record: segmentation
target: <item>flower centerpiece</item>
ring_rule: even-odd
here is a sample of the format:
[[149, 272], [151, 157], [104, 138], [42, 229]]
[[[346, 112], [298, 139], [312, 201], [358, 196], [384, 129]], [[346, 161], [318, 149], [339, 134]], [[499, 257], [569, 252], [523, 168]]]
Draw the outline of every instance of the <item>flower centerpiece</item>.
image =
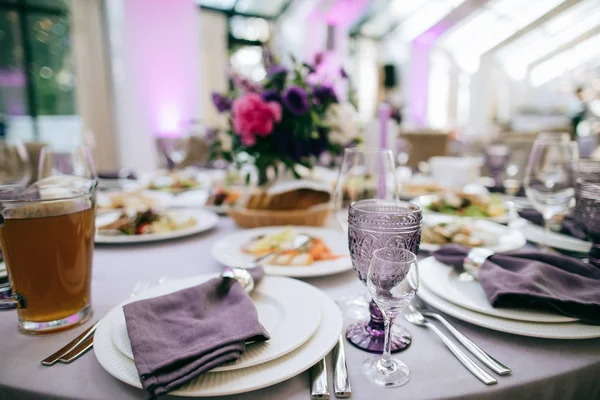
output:
[[[356, 124], [352, 124], [353, 118], [348, 119], [348, 105], [340, 104], [332, 82], [326, 82], [316, 78], [318, 66], [294, 62], [293, 70], [277, 63], [268, 67], [266, 79], [258, 83], [236, 75], [232, 77], [232, 90], [226, 94], [212, 93], [212, 100], [218, 111], [229, 115], [229, 128], [217, 136], [211, 147], [211, 159], [223, 157], [232, 162], [237, 154], [246, 153], [251, 157], [258, 171], [258, 184], [263, 185], [268, 183], [269, 170], [276, 172], [281, 167], [291, 171], [295, 176], [299, 177], [295, 167], [301, 165], [310, 169], [326, 153], [332, 156], [340, 155], [344, 146], [359, 138]], [[344, 72], [340, 70], [339, 79], [347, 79]]]

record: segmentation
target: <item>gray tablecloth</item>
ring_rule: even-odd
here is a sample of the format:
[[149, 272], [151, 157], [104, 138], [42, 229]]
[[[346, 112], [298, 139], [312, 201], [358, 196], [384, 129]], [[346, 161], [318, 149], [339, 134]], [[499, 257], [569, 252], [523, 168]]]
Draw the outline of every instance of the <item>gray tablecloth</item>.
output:
[[[547, 340], [516, 336], [488, 330], [449, 318], [460, 329], [482, 347], [511, 367], [514, 373], [510, 376], [499, 378], [498, 385], [486, 387], [467, 372], [437, 338], [430, 332], [414, 326], [407, 326], [413, 334], [414, 341], [410, 348], [398, 355], [411, 369], [411, 378], [407, 384], [398, 388], [380, 388], [370, 383], [361, 375], [360, 364], [368, 354], [346, 345], [348, 364], [354, 399], [384, 400], [389, 399], [558, 399], [600, 399], [600, 340], [583, 340], [579, 341]], [[60, 364], [50, 368], [41, 366], [40, 360], [63, 345], [86, 328], [89, 324], [70, 331], [48, 336], [32, 337], [17, 333], [15, 312], [0, 313], [0, 399], [145, 399], [144, 393], [117, 380], [103, 370], [91, 352], [71, 365]], [[217, 238], [229, 234], [237, 229], [229, 218], [222, 218], [218, 227], [213, 231], [191, 238], [157, 244], [119, 247], [100, 247], [95, 250], [93, 281], [93, 305], [96, 317], [100, 317], [125, 298], [138, 281], [156, 282], [162, 277], [179, 278], [222, 270], [210, 255], [211, 246]], [[306, 400], [310, 398], [308, 371], [296, 377], [271, 387], [242, 395], [223, 397], [223, 400], [236, 398], [245, 400], [282, 399]], [[337, 275], [306, 280], [337, 299], [357, 293], [364, 288], [353, 271]]]

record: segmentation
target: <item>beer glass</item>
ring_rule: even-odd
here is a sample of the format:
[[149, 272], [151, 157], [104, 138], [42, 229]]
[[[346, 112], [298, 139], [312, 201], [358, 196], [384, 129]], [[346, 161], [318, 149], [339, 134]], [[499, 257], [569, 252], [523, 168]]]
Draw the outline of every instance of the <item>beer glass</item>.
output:
[[29, 187], [9, 196], [0, 196], [0, 241], [9, 277], [11, 292], [0, 300], [0, 310], [17, 309], [19, 330], [31, 334], [48, 333], [66, 329], [85, 322], [91, 315], [91, 278], [95, 228], [95, 197], [97, 181], [78, 176], [52, 176], [41, 180]]

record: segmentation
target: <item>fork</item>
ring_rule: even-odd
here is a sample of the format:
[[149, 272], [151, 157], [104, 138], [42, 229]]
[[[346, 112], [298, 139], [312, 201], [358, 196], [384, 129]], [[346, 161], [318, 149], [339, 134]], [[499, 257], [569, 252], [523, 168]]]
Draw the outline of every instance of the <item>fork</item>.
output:
[[486, 385], [492, 385], [498, 382], [496, 379], [480, 367], [457, 346], [441, 331], [433, 324], [425, 319], [421, 313], [410, 304], [409, 304], [404, 314], [405, 319], [409, 322], [415, 325], [428, 328], [435, 333], [438, 337], [468, 370]]
[[440, 322], [458, 341], [482, 362], [496, 373], [500, 375], [507, 375], [511, 373], [511, 369], [506, 366], [502, 363], [491, 356], [452, 325], [441, 315], [432, 311], [428, 311], [428, 307], [422, 300], [415, 296], [415, 309], [421, 312], [425, 316], [433, 318]]

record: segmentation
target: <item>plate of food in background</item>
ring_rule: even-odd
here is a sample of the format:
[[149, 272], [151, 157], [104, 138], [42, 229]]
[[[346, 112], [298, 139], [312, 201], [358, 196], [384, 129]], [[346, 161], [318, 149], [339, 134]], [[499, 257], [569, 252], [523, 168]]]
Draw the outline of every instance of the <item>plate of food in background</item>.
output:
[[219, 217], [212, 212], [205, 210], [171, 210], [161, 211], [150, 208], [142, 211], [138, 210], [130, 210], [116, 211], [111, 213], [101, 214], [96, 217], [96, 229], [95, 244], [121, 244], [144, 243], [168, 240], [190, 236], [206, 231], [217, 225]]
[[484, 219], [502, 224], [509, 222], [509, 211], [502, 197], [494, 194], [490, 195], [471, 193], [449, 191], [444, 193], [420, 196], [410, 201], [418, 205], [422, 208], [424, 213], [428, 213], [448, 215], [461, 218], [480, 219]]
[[[349, 254], [346, 236], [340, 231], [322, 228], [303, 226], [280, 226], [249, 229], [225, 236], [216, 241], [212, 249], [213, 257], [222, 264], [231, 267], [246, 267], [259, 257], [274, 253], [261, 262], [267, 274], [294, 277], [311, 277], [335, 274], [352, 269], [352, 265]], [[306, 237], [301, 246], [297, 246], [297, 239], [300, 235]]]
[[426, 214], [423, 219], [423, 223], [421, 239], [420, 250], [430, 251], [434, 251], [445, 245], [452, 244], [457, 244], [471, 248], [480, 247], [488, 249], [494, 252], [500, 252], [516, 250], [522, 248], [526, 243], [526, 237], [520, 232], [500, 224], [485, 220], [469, 220], [452, 216], [432, 214]]
[[150, 208], [154, 208], [158, 209], [168, 207], [172, 197], [170, 194], [143, 190], [135, 190], [131, 191], [98, 192], [96, 200], [97, 210], [97, 214], [102, 214], [117, 211], [131, 210], [138, 211], [143, 211]]

